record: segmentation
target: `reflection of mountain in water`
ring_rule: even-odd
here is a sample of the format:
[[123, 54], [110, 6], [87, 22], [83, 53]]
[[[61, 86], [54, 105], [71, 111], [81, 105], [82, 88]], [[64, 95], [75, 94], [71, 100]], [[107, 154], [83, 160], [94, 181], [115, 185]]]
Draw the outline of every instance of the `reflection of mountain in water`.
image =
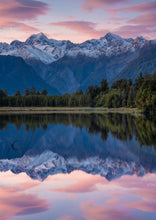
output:
[[3, 171], [11, 170], [15, 173], [26, 172], [31, 178], [43, 180], [49, 175], [60, 173], [68, 173], [74, 170], [82, 170], [88, 173], [99, 174], [110, 180], [126, 174], [135, 174], [141, 176], [149, 172], [155, 172], [156, 168], [156, 152], [153, 148], [152, 145], [155, 145], [154, 133], [156, 130], [155, 121], [153, 118], [151, 121], [143, 118], [136, 118], [129, 115], [61, 115], [53, 114], [55, 115], [35, 116], [21, 116], [17, 118], [14, 116], [10, 116], [0, 117], [1, 134], [0, 143], [0, 170]]
[[65, 158], [57, 154], [50, 151], [48, 151], [33, 157], [26, 155], [21, 158], [9, 160], [0, 160], [0, 171], [6, 171], [10, 170], [16, 174], [23, 172], [27, 173], [32, 179], [44, 180], [49, 175], [53, 175], [59, 173], [69, 173], [75, 170], [81, 170], [93, 174], [98, 174], [105, 177], [109, 180], [119, 177], [126, 174], [130, 175], [135, 174], [139, 176], [143, 176], [145, 174], [149, 172], [155, 172], [154, 168], [147, 166], [143, 166], [138, 159], [136, 160], [126, 160], [108, 157], [103, 159], [96, 156], [94, 157], [90, 157], [85, 159], [79, 160], [75, 157], [76, 158], [70, 158], [65, 159]]

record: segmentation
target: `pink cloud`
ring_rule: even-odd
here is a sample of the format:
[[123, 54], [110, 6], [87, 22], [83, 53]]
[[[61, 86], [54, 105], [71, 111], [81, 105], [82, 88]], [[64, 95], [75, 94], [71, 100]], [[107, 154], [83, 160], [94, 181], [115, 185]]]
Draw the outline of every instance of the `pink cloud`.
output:
[[19, 21], [30, 20], [36, 18], [40, 15], [44, 15], [49, 9], [47, 4], [43, 2], [39, 1], [31, 0], [4, 0], [0, 1], [0, 17], [5, 20], [13, 19], [13, 21]]
[[155, 12], [156, 8], [156, 2], [146, 2], [139, 4], [135, 6], [129, 7], [125, 7], [124, 10], [127, 11], [133, 11], [143, 13], [149, 12], [150, 11]]
[[79, 33], [80, 32], [89, 36], [96, 38], [103, 36], [109, 31], [107, 30], [98, 30], [97, 27], [98, 24], [93, 22], [81, 21], [63, 21], [61, 22], [57, 22], [49, 24], [53, 26], [58, 26], [67, 28], [73, 31], [75, 31]]
[[130, 24], [128, 25], [124, 25], [119, 27], [114, 30], [114, 33], [122, 36], [123, 37], [127, 38], [132, 37], [132, 38], [142, 35], [146, 38], [151, 39], [153, 38], [154, 39], [156, 35], [156, 31], [153, 26], [154, 25], [138, 25]]
[[126, 18], [114, 17], [110, 17], [112, 18], [108, 18], [107, 20], [112, 21], [124, 21], [125, 19]]
[[146, 3], [142, 3], [131, 7], [127, 7], [115, 9], [107, 10], [108, 13], [112, 14], [116, 14], [124, 11], [125, 13], [125, 11], [130, 12], [138, 12], [144, 14], [142, 13], [147, 13], [152, 12], [150, 13], [155, 13], [156, 7], [156, 2], [144, 2]]
[[137, 17], [128, 21], [128, 23], [132, 23], [142, 25], [154, 25], [155, 27], [156, 21], [156, 14], [155, 13], [153, 14], [148, 14], [147, 16], [143, 15]]
[[25, 24], [24, 23], [14, 22], [0, 21], [0, 28], [2, 29], [6, 29], [10, 28], [8, 29], [12, 28], [17, 29], [22, 31], [31, 32], [39, 32], [39, 29], [33, 27]]
[[110, 1], [106, 0], [95, 0], [97, 1], [93, 0], [84, 0], [86, 1], [82, 4], [82, 8], [83, 10], [92, 11], [98, 8], [105, 7], [112, 7], [112, 5], [116, 5], [126, 3], [129, 1], [127, 0], [108, 0]]
[[23, 22], [28, 21], [35, 19], [37, 19], [37, 17], [41, 15], [45, 15], [48, 11], [49, 9], [47, 4], [41, 1], [31, 0], [1, 0], [0, 3], [0, 27], [3, 29], [13, 28], [14, 29], [18, 29], [22, 31], [31, 32], [36, 32], [40, 31], [36, 28], [34, 27], [32, 27], [28, 24], [23, 23]]

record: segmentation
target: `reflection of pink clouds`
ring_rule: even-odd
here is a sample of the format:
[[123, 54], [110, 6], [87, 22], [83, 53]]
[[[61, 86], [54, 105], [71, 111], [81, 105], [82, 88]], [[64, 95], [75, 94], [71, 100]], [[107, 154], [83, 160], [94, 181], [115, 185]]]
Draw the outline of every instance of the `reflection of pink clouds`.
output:
[[85, 0], [85, 1], [82, 6], [82, 8], [83, 10], [92, 11], [98, 8], [104, 7], [108, 7], [111, 6], [112, 8], [112, 5], [120, 4], [128, 2], [128, 0], [108, 0], [110, 1], [106, 0], [95, 0], [97, 1], [93, 0]]
[[147, 175], [141, 178], [137, 178], [136, 176], [130, 177], [131, 176], [122, 177], [122, 178], [117, 180], [116, 183], [118, 184], [130, 194], [128, 195], [134, 195], [138, 197], [138, 201], [128, 202], [128, 198], [126, 202], [122, 203], [120, 201], [120, 205], [126, 206], [128, 207], [132, 207], [139, 210], [151, 212], [156, 212], [156, 199], [155, 201], [156, 195], [156, 186], [155, 184], [156, 180], [156, 176], [153, 174], [147, 174]]
[[100, 37], [107, 33], [109, 31], [107, 30], [97, 30], [97, 24], [93, 22], [81, 21], [64, 21], [60, 22], [57, 22], [49, 24], [53, 26], [58, 26], [67, 28], [73, 31], [80, 32], [81, 32], [87, 35], [94, 37]]
[[18, 215], [24, 215], [43, 212], [48, 210], [49, 206], [48, 202], [44, 199], [41, 199], [36, 195], [28, 193], [28, 194], [23, 191], [26, 191], [31, 190], [35, 187], [36, 187], [40, 185], [40, 183], [36, 181], [32, 181], [25, 175], [27, 174], [14, 175], [10, 172], [6, 172], [8, 173], [1, 173], [0, 178], [0, 220], [2, 220]]
[[100, 205], [98, 205], [92, 201], [88, 201], [81, 204], [81, 207], [84, 213], [84, 216], [86, 220], [105, 220], [103, 219], [116, 220], [118, 219], [123, 220], [132, 220], [136, 219], [129, 215], [131, 211], [125, 208], [124, 209], [120, 207], [114, 206], [111, 204], [110, 206], [106, 204]]
[[82, 180], [77, 182], [78, 183], [74, 183], [64, 188], [60, 188], [50, 190], [52, 191], [65, 192], [72, 193], [70, 192], [75, 193], [90, 192], [98, 190], [97, 189], [96, 183], [97, 185], [97, 183], [101, 183], [101, 182], [103, 183], [107, 181], [101, 177], [97, 175], [98, 176], [89, 176], [88, 179], [84, 180], [84, 178], [82, 182]]
[[125, 204], [125, 206], [132, 207], [139, 210], [147, 212], [156, 212], [156, 204], [155, 200], [150, 200], [152, 201], [139, 201]]
[[13, 192], [25, 191], [30, 189], [39, 185], [40, 184], [34, 183], [29, 183], [24, 185], [23, 185], [17, 188], [18, 187], [12, 188], [8, 188], [8, 191]]
[[[155, 184], [156, 180], [156, 176], [153, 174], [149, 174], [143, 177], [131, 176], [124, 176], [119, 179], [114, 180], [109, 183], [105, 178], [98, 176], [93, 176], [79, 171], [80, 177], [77, 172], [72, 172], [72, 178], [76, 180], [76, 183], [70, 183], [70, 180], [66, 187], [63, 186], [58, 188], [54, 188], [50, 191], [53, 191], [63, 193], [81, 193], [97, 191], [101, 191], [108, 199], [105, 203], [108, 210], [111, 211], [111, 206], [118, 207], [121, 209], [133, 210], [134, 208], [143, 211], [156, 212], [156, 200], [155, 202], [156, 194], [156, 186]], [[63, 183], [63, 176], [60, 178], [57, 177], [59, 182], [62, 181]], [[106, 213], [107, 217], [107, 211], [104, 209], [104, 213], [100, 214], [102, 215]], [[130, 197], [132, 201], [129, 202]], [[124, 201], [121, 199], [124, 198]], [[68, 177], [70, 178], [70, 174]]]
[[34, 195], [16, 192], [10, 192], [4, 189], [0, 191], [1, 198], [0, 201], [0, 210], [4, 210], [1, 213], [0, 220], [1, 220], [17, 215], [25, 215], [30, 214], [43, 212], [48, 210], [49, 205], [45, 199], [40, 199], [36, 196]]

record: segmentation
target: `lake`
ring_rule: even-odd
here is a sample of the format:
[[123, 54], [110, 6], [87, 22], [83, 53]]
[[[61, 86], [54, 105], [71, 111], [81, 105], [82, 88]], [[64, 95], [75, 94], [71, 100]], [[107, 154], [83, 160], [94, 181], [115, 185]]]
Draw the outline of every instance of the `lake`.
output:
[[8, 219], [13, 220], [103, 220], [137, 220], [156, 220], [156, 117], [135, 116], [124, 114], [59, 114], [39, 115], [28, 114], [20, 115], [0, 115], [0, 220]]

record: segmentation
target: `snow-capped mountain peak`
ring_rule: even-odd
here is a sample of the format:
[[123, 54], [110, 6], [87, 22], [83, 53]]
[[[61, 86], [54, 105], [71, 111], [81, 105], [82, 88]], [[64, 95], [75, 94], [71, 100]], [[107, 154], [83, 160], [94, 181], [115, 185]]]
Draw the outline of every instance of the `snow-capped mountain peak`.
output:
[[49, 43], [49, 40], [46, 35], [41, 32], [42, 33], [36, 34], [34, 34], [29, 37], [25, 42], [25, 44], [29, 45], [40, 44], [45, 44]]
[[78, 55], [84, 55], [90, 57], [97, 58], [101, 56], [108, 56], [106, 57], [117, 56], [129, 52], [133, 54], [149, 42], [141, 36], [135, 39], [129, 38], [131, 39], [125, 39], [117, 35], [110, 33], [107, 34], [103, 37], [99, 39], [95, 39], [89, 40], [80, 44], [75, 44], [69, 41], [60, 41], [52, 39], [48, 39], [48, 38], [45, 34], [41, 32], [41, 33], [31, 35], [25, 42], [21, 42], [17, 40], [12, 42], [10, 45], [5, 43], [0, 43], [0, 55], [9, 55], [22, 57], [25, 61], [32, 59], [39, 60], [44, 63], [47, 64], [51, 63], [60, 59], [66, 55], [71, 57], [75, 57]]
[[100, 39], [106, 39], [108, 41], [117, 40], [118, 41], [125, 40], [123, 38], [119, 36], [109, 32], [110, 33], [108, 33], [103, 37]]

